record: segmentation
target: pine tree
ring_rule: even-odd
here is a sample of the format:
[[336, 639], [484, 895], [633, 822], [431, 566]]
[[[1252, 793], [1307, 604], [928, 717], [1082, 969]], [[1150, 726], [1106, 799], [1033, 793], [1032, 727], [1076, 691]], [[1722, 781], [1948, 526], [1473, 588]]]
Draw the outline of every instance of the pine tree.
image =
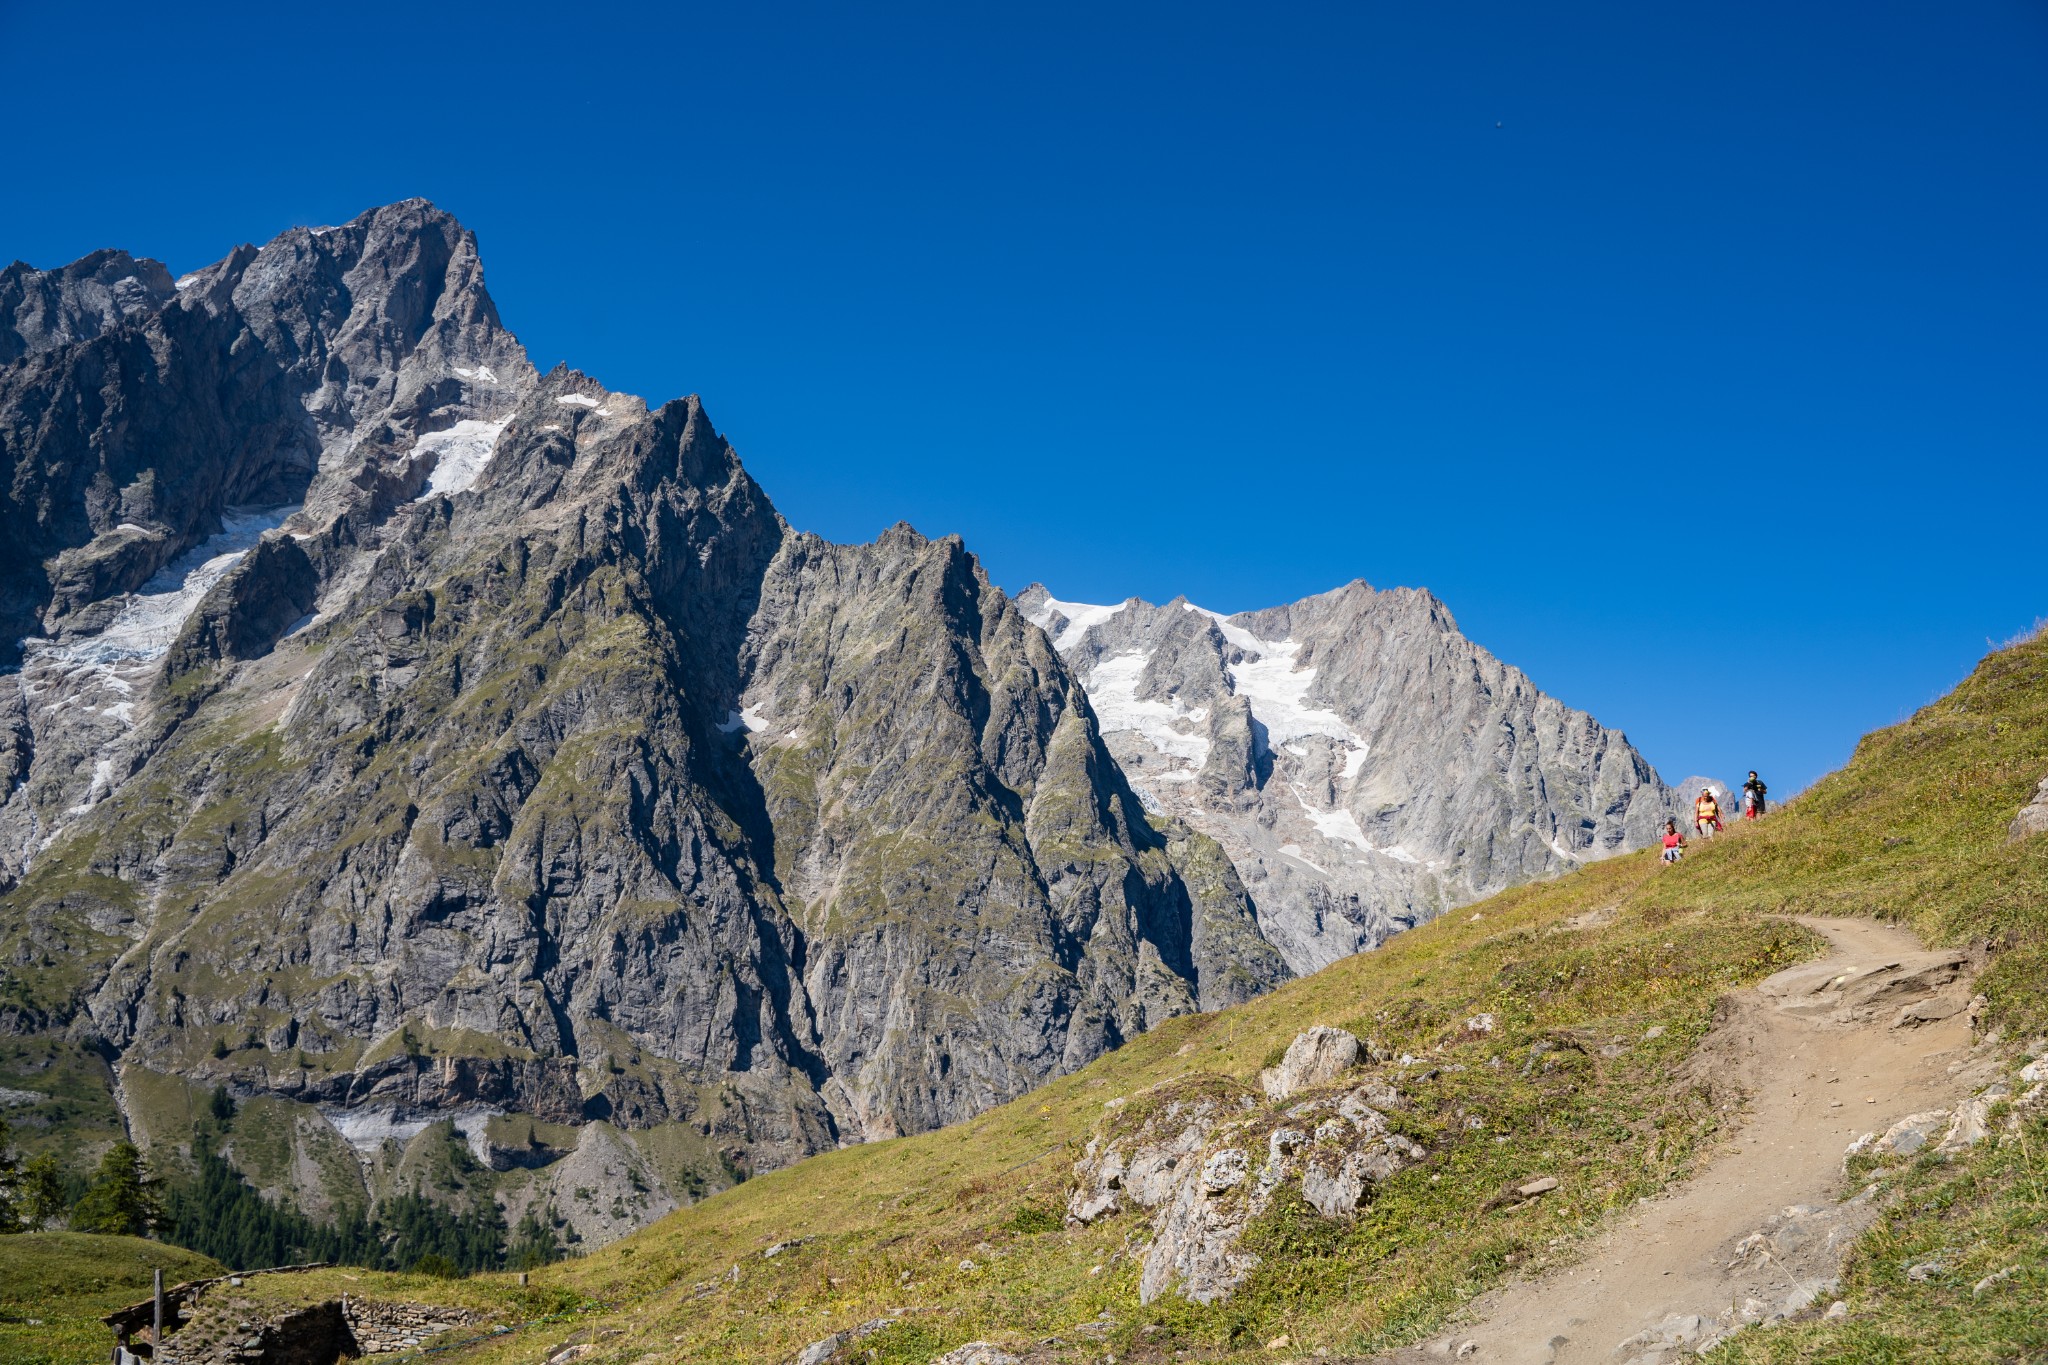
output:
[[62, 1168], [54, 1154], [45, 1153], [25, 1163], [21, 1173], [18, 1212], [27, 1230], [40, 1231], [63, 1221], [69, 1204]]
[[71, 1224], [74, 1231], [146, 1236], [164, 1220], [159, 1200], [160, 1183], [150, 1175], [140, 1152], [131, 1142], [120, 1141], [107, 1151], [88, 1191], [72, 1212]]
[[506, 1254], [506, 1268], [516, 1270], [529, 1270], [563, 1259], [565, 1252], [554, 1225], [560, 1218], [552, 1205], [543, 1219], [530, 1209], [523, 1217], [515, 1230]]

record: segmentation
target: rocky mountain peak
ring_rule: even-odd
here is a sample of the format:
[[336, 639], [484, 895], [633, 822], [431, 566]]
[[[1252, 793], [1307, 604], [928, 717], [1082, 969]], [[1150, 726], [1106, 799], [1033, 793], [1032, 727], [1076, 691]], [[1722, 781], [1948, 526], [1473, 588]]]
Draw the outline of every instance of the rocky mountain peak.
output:
[[1179, 598], [1161, 608], [1134, 598], [1112, 607], [1062, 601], [1035, 583], [1017, 601], [1080, 675], [1110, 747], [1149, 809], [1180, 819], [1216, 838], [1230, 854], [1258, 909], [1260, 927], [1297, 972], [1313, 970], [1402, 928], [1512, 883], [1646, 843], [1673, 807], [1671, 794], [1624, 738], [1540, 692], [1528, 678], [1462, 637], [1444, 604], [1422, 589], [1377, 590], [1356, 582], [1290, 604], [1224, 617]]
[[[227, 1088], [290, 1114], [294, 1155], [269, 1187], [321, 1207], [366, 1196], [396, 1152], [449, 1122], [481, 1154], [510, 1117], [561, 1128], [518, 1199], [569, 1206], [593, 1164], [627, 1162], [650, 1193], [629, 1212], [571, 1211], [588, 1236], [612, 1235], [680, 1198], [838, 1143], [923, 1130], [1003, 1101], [1174, 1015], [1240, 1000], [1286, 977], [1229, 860], [1207, 836], [1142, 809], [1071, 670], [954, 535], [932, 540], [901, 524], [866, 545], [836, 545], [788, 527], [693, 396], [654, 409], [566, 366], [536, 375], [485, 291], [473, 235], [428, 203], [408, 200], [332, 228], [297, 228], [185, 277], [154, 306], [0, 368], [0, 449], [12, 471], [4, 581], [20, 683], [0, 690], [1, 1025], [23, 1035], [89, 1037], [116, 1061], [128, 1126], [145, 1141], [180, 1140], [154, 1096]], [[362, 1163], [361, 1190], [313, 1187]]]
[[168, 270], [161, 262], [110, 249], [97, 251], [56, 270], [39, 271], [19, 260], [0, 272], [0, 366], [26, 355], [95, 337], [135, 315], [154, 311], [174, 294]]

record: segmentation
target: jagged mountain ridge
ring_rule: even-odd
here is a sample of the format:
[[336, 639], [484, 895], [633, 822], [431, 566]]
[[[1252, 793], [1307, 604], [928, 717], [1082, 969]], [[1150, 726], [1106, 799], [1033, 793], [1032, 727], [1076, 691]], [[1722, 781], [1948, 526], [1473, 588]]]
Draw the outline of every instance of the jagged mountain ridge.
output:
[[[57, 272], [7, 271], [0, 315], [20, 353], [0, 367], [0, 453], [12, 470], [4, 585], [15, 677], [0, 682], [0, 1019], [16, 1038], [83, 1040], [108, 1056], [127, 1125], [175, 1146], [192, 1093], [222, 1083], [289, 1122], [294, 1158], [258, 1182], [324, 1208], [416, 1179], [439, 1121], [503, 1176], [513, 1215], [593, 1187], [625, 1202], [566, 1210], [587, 1236], [608, 1237], [698, 1191], [831, 1145], [929, 1129], [1016, 1095], [1175, 1015], [1239, 1001], [1481, 891], [1634, 841], [1659, 787], [1634, 751], [1464, 641], [1434, 597], [1353, 589], [1226, 621], [1180, 603], [1085, 609], [1077, 624], [1037, 588], [1012, 602], [959, 542], [895, 528], [870, 545], [840, 546], [790, 530], [692, 398], [656, 410], [568, 369], [537, 376], [485, 290], [474, 236], [421, 200], [332, 228], [296, 229], [185, 277], [111, 251]], [[1472, 736], [1510, 715], [1506, 787]]]
[[[446, 1118], [492, 1166], [539, 1168], [518, 1199], [563, 1202], [594, 1161], [653, 1194], [633, 1212], [567, 1209], [589, 1235], [608, 1236], [695, 1190], [841, 1142], [929, 1128], [1002, 1101], [1172, 1015], [1240, 1000], [1285, 977], [1225, 856], [1205, 837], [1141, 813], [1066, 666], [959, 543], [896, 529], [869, 546], [834, 546], [788, 529], [692, 398], [654, 410], [567, 369], [537, 377], [485, 293], [472, 235], [420, 200], [236, 252], [128, 311], [74, 307], [40, 341], [0, 375], [0, 451], [15, 474], [7, 524], [35, 531], [7, 580], [25, 641], [9, 688], [0, 1018], [16, 1037], [85, 1039], [111, 1058], [127, 1124], [144, 1138], [177, 1141], [176, 1095], [219, 1084], [288, 1113], [304, 1156], [268, 1184], [326, 1206], [343, 1138], [362, 1160], [366, 1190], [403, 1179], [432, 1121]], [[507, 1115], [568, 1128], [569, 1137], [508, 1139]]]
[[1159, 607], [1134, 598], [1112, 607], [1060, 601], [1036, 583], [1019, 595], [1018, 606], [1050, 633], [1091, 694], [1108, 742], [1148, 806], [1212, 835], [1226, 848], [1257, 904], [1261, 928], [1298, 974], [1312, 971], [1460, 903], [1650, 841], [1678, 801], [1626, 738], [1543, 693], [1524, 675], [1465, 638], [1444, 604], [1425, 589], [1378, 591], [1358, 582], [1293, 604], [1224, 617], [1180, 598]]

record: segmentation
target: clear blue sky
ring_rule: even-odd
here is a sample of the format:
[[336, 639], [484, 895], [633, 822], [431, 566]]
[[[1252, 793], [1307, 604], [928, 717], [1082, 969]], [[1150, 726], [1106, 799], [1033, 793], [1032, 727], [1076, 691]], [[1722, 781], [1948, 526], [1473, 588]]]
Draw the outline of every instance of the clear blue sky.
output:
[[1840, 5], [1424, 3], [1257, 5], [106, 5], [0, 4], [13, 168], [0, 185], [0, 254], [48, 267], [113, 244], [189, 269], [294, 224], [334, 222], [401, 196], [427, 195], [477, 230], [500, 311], [543, 366], [562, 360], [653, 401], [696, 391], [794, 525], [864, 540], [901, 517], [931, 535], [959, 531], [1007, 588], [1042, 579], [1064, 598], [1189, 597], [1224, 611], [1282, 602], [1356, 578], [1434, 588], [1471, 635], [1563, 698], [1626, 730], [1669, 777], [1760, 768], [1787, 792], [1845, 759], [1858, 735], [1923, 703], [2048, 609], [2048, 12], [2038, 0]]

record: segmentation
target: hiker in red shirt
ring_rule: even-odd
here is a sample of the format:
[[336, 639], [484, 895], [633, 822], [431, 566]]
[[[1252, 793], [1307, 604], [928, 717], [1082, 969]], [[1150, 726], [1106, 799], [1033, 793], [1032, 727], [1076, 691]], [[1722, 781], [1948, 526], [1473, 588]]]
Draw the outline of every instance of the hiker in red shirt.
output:
[[1667, 864], [1677, 863], [1683, 857], [1684, 840], [1677, 828], [1675, 819], [1668, 819], [1663, 840], [1663, 861]]

